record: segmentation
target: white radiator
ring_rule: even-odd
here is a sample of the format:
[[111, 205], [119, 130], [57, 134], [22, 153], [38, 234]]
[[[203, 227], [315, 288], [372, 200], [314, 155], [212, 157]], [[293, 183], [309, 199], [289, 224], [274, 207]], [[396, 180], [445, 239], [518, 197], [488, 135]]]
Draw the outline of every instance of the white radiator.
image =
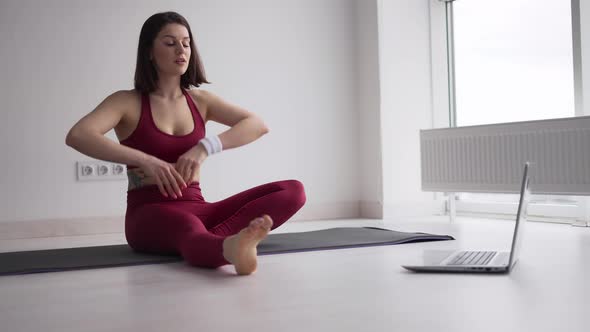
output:
[[533, 192], [539, 194], [590, 195], [590, 116], [579, 117], [451, 128], [424, 130], [420, 130], [422, 189], [426, 191], [465, 192], [518, 193], [525, 161], [533, 162], [531, 170], [531, 187]]

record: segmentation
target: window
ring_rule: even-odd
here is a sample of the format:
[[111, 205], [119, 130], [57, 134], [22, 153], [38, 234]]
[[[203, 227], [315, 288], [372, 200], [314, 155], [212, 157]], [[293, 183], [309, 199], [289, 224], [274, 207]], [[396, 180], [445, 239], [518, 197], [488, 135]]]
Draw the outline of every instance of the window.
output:
[[[448, 41], [446, 33], [444, 45], [451, 48], [454, 61], [449, 67], [454, 74], [451, 89], [454, 100], [456, 126], [462, 126], [569, 117], [576, 116], [574, 80], [574, 53], [572, 27], [572, 3], [568, 1], [530, 0], [499, 0], [494, 2], [470, 0], [447, 0], [446, 27], [451, 34]], [[558, 221], [570, 221], [579, 217], [584, 207], [580, 198], [571, 196], [535, 195], [530, 203], [531, 220], [553, 218]], [[456, 196], [457, 213], [480, 213], [502, 215], [516, 213], [518, 195], [462, 193]], [[433, 58], [440, 54], [440, 44], [434, 39], [443, 37], [437, 30], [437, 17], [431, 16], [433, 28]], [[440, 9], [442, 1], [431, 1], [434, 15], [446, 14]], [[437, 71], [433, 67], [433, 85], [437, 83]], [[436, 68], [436, 59], [432, 65]]]
[[457, 126], [534, 120], [575, 116], [572, 38], [571, 4], [567, 1], [541, 0], [502, 0], [494, 1], [458, 0], [453, 3], [456, 101]]

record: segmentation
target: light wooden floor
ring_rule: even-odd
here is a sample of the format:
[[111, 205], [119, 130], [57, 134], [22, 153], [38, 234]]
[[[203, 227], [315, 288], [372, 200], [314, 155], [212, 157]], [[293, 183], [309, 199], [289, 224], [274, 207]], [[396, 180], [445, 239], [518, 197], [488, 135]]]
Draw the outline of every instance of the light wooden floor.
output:
[[[520, 280], [506, 277], [459, 276], [449, 279], [409, 273], [401, 268], [400, 263], [412, 263], [425, 248], [454, 248], [465, 245], [508, 246], [513, 224], [500, 221], [449, 225], [446, 218], [433, 217], [427, 222], [386, 222], [379, 220], [354, 220], [302, 221], [284, 224], [276, 233], [312, 230], [344, 226], [374, 226], [406, 231], [418, 231], [454, 235], [458, 241], [448, 241], [260, 256], [258, 272], [250, 276], [236, 277], [230, 265], [214, 270], [201, 269], [188, 266], [184, 262], [0, 277], [0, 330], [8, 332], [57, 331], [61, 332], [122, 331], [288, 331], [466, 331], [461, 321], [463, 315], [447, 317], [454, 312], [445, 302], [450, 299], [457, 305], [466, 304], [488, 293], [502, 293], [508, 303], [495, 306], [481, 302], [482, 309], [470, 309], [468, 321], [481, 320], [486, 310], [499, 311], [520, 305], [510, 292]], [[102, 236], [85, 236], [0, 241], [0, 252], [125, 243], [124, 234], [110, 234]], [[448, 294], [447, 286], [465, 282], [465, 287], [456, 287], [454, 294]], [[550, 234], [560, 226], [541, 226], [543, 234]], [[578, 274], [564, 275], [571, 282], [582, 282]], [[422, 309], [437, 313], [426, 317], [421, 314]], [[582, 232], [561, 227], [567, 232]], [[555, 294], [553, 300], [558, 301], [560, 295]], [[551, 250], [542, 254], [550, 256]], [[441, 321], [448, 325], [441, 328]]]

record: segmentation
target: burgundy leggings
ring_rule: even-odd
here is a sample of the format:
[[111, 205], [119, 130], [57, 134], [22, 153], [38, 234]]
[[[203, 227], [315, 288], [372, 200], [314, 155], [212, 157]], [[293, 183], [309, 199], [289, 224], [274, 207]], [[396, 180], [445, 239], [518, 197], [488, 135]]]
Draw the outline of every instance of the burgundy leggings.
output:
[[156, 185], [150, 185], [127, 192], [127, 208], [125, 220], [125, 233], [127, 241], [131, 248], [140, 252], [163, 254], [180, 254], [190, 265], [202, 267], [215, 268], [229, 263], [222, 255], [222, 244], [225, 238], [238, 232], [249, 225], [250, 221], [267, 213], [273, 220], [272, 230], [277, 228], [291, 217], [305, 204], [306, 198], [303, 184], [296, 180], [285, 180], [265, 184], [252, 188], [217, 202], [205, 202], [198, 182], [194, 182], [182, 191], [183, 197], [174, 198], [163, 196]]

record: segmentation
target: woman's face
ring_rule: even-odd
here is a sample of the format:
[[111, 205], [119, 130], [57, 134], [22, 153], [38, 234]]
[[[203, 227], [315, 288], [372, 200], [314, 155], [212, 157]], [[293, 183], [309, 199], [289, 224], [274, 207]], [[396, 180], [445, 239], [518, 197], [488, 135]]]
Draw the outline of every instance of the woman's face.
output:
[[[151, 55], [152, 61], [159, 72], [174, 75], [182, 75], [187, 70], [191, 52], [189, 34], [187, 28], [180, 24], [171, 23], [164, 26], [155, 38]], [[183, 59], [185, 62], [178, 62], [179, 59]]]

